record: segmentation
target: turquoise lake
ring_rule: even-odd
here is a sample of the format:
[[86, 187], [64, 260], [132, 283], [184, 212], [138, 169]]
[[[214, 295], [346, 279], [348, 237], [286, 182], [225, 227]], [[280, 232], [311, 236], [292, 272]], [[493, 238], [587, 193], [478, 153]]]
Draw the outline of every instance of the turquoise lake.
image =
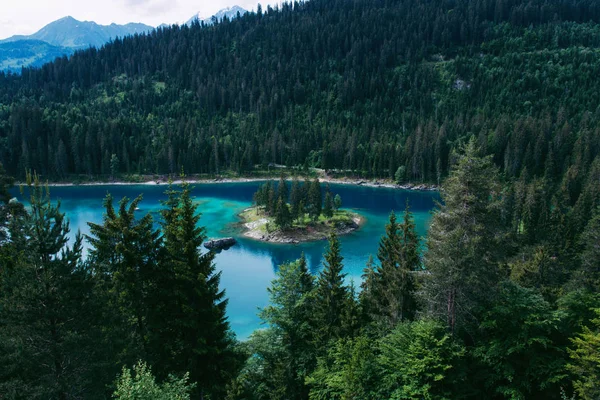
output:
[[[239, 243], [228, 250], [218, 253], [215, 260], [218, 270], [222, 271], [221, 285], [229, 299], [227, 311], [231, 326], [239, 339], [245, 339], [256, 329], [262, 326], [256, 312], [268, 303], [267, 288], [275, 276], [278, 265], [298, 258], [304, 251], [312, 272], [316, 274], [322, 267], [322, 255], [326, 245], [325, 241], [305, 243], [297, 245], [269, 244], [243, 238], [239, 229], [237, 214], [251, 205], [252, 197], [261, 182], [194, 184], [193, 192], [202, 216], [200, 223], [205, 226], [209, 237], [234, 236]], [[357, 287], [360, 283], [360, 277], [370, 254], [376, 255], [379, 239], [384, 232], [390, 210], [401, 213], [408, 198], [413, 212], [419, 235], [425, 235], [435, 200], [439, 198], [438, 193], [405, 191], [394, 189], [332, 184], [331, 191], [342, 196], [343, 208], [351, 209], [362, 215], [365, 220], [360, 229], [341, 238], [345, 269], [348, 281], [353, 280]], [[86, 222], [101, 223], [103, 216], [102, 200], [109, 191], [117, 203], [123, 197], [135, 198], [139, 194], [144, 195], [140, 207], [140, 215], [149, 211], [157, 218], [161, 200], [165, 199], [166, 185], [102, 185], [96, 186], [51, 187], [51, 198], [61, 201], [61, 209], [69, 218], [72, 236], [79, 230], [86, 235], [90, 232]]]

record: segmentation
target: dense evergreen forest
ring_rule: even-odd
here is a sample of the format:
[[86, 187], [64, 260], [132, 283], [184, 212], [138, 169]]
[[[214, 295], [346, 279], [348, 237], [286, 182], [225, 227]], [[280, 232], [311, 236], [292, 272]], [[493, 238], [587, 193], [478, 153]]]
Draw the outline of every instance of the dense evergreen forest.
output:
[[[592, 0], [314, 0], [264, 10], [210, 26], [175, 26], [120, 40], [14, 75], [0, 75], [0, 243], [0, 398], [15, 399], [158, 399], [299, 400], [344, 399], [600, 399], [600, 67], [600, 3]], [[392, 212], [385, 234], [366, 267], [360, 289], [345, 284], [339, 240], [331, 236], [322, 272], [312, 277], [303, 258], [281, 266], [270, 290], [271, 304], [260, 312], [266, 326], [244, 343], [236, 342], [225, 317], [227, 303], [211, 253], [200, 254], [204, 231], [188, 185], [169, 188], [159, 221], [134, 213], [138, 200], [106, 198], [104, 223], [91, 225], [91, 235], [67, 245], [68, 223], [31, 170], [50, 180], [81, 176], [192, 173], [243, 175], [273, 163], [306, 168], [315, 167], [355, 176], [441, 184], [442, 202], [437, 206], [423, 247], [419, 243], [409, 205], [400, 219]], [[29, 182], [30, 208], [9, 200], [10, 176]], [[87, 257], [82, 256], [84, 240], [91, 247]]]

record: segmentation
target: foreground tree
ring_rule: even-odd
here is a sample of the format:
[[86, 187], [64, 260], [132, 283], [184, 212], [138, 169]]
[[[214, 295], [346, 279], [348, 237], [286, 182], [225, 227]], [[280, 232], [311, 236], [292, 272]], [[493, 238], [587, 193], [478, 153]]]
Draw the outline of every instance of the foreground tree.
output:
[[489, 157], [480, 157], [473, 139], [465, 147], [450, 175], [442, 186], [441, 194], [442, 200], [433, 216], [428, 236], [425, 263], [428, 273], [425, 283], [424, 300], [428, 305], [430, 314], [445, 321], [450, 330], [454, 332], [464, 327], [480, 311], [479, 306], [492, 300], [499, 277], [498, 257], [503, 231], [500, 215], [499, 199], [500, 193], [498, 173]]
[[465, 378], [465, 371], [462, 365], [466, 350], [449, 335], [445, 326], [436, 321], [430, 320], [420, 320], [413, 322], [401, 323], [387, 336], [381, 340], [379, 362], [383, 374], [380, 398], [407, 399], [443, 399], [460, 398], [460, 389]]
[[573, 339], [573, 348], [569, 350], [571, 361], [567, 368], [574, 374], [576, 378], [573, 384], [578, 395], [585, 400], [600, 399], [600, 387], [597, 382], [600, 382], [600, 309], [595, 309], [596, 317], [592, 322], [595, 328], [584, 327], [583, 332]]
[[234, 384], [235, 394], [230, 389], [230, 398], [245, 398], [243, 393], [251, 393], [259, 398], [300, 400], [308, 398], [308, 390], [305, 384], [305, 378], [313, 370], [315, 362], [314, 323], [312, 300], [314, 279], [309, 273], [304, 255], [300, 259], [294, 262], [281, 265], [268, 291], [270, 299], [269, 305], [260, 312], [261, 319], [268, 324], [268, 329], [255, 332], [249, 341], [249, 349], [250, 357], [241, 373]]
[[22, 237], [27, 240], [17, 242], [19, 256], [14, 262], [0, 277], [0, 393], [7, 398], [54, 399], [97, 398], [102, 395], [104, 382], [96, 372], [101, 351], [98, 347], [98, 315], [93, 297], [93, 279], [81, 260], [82, 238], [78, 233], [73, 244], [69, 246], [69, 224], [60, 210], [60, 204], [51, 204], [48, 189], [46, 191], [35, 177], [34, 187], [30, 187], [30, 210], [17, 225], [13, 225], [10, 234], [11, 239]]
[[380, 240], [378, 255], [380, 266], [366, 270], [364, 291], [361, 295], [363, 306], [363, 311], [367, 314], [369, 319], [379, 324], [381, 328], [388, 331], [394, 328], [400, 321], [413, 319], [416, 311], [415, 286], [416, 286], [414, 274], [420, 262], [418, 252], [419, 244], [412, 215], [407, 204], [402, 223], [398, 225], [394, 211], [390, 214], [389, 222], [386, 226], [386, 234]]
[[210, 252], [201, 255], [200, 248], [206, 237], [204, 228], [199, 226], [200, 216], [191, 196], [191, 188], [187, 183], [183, 183], [179, 191], [169, 188], [168, 199], [164, 204], [162, 229], [165, 253], [162, 263], [164, 271], [169, 271], [170, 276], [165, 278], [169, 285], [161, 284], [165, 300], [158, 305], [166, 312], [162, 315], [163, 320], [158, 322], [156, 331], [161, 332], [155, 347], [166, 351], [159, 365], [163, 377], [168, 373], [182, 374], [189, 372], [190, 379], [197, 385], [193, 393], [200, 397], [218, 397], [223, 395], [226, 385], [237, 373], [242, 360], [234, 347], [235, 342], [227, 320], [225, 292], [219, 288], [221, 272], [217, 272], [214, 263], [214, 253]]
[[107, 340], [115, 350], [113, 354], [118, 355], [118, 365], [130, 365], [140, 359], [148, 359], [152, 352], [151, 342], [153, 338], [151, 334], [157, 327], [154, 323], [160, 324], [163, 309], [157, 305], [165, 291], [162, 285], [169, 282], [168, 272], [161, 267], [162, 255], [162, 241], [159, 230], [154, 229], [154, 222], [151, 215], [147, 214], [138, 219], [135, 214], [142, 196], [130, 202], [126, 197], [120, 201], [118, 211], [113, 206], [112, 196], [108, 195], [103, 202], [106, 210], [102, 224], [89, 223], [91, 234], [86, 238], [90, 244], [89, 259], [92, 270], [99, 279], [98, 290], [104, 304], [104, 313], [105, 323], [111, 327], [107, 332]]
[[341, 246], [339, 240], [336, 235], [332, 235], [329, 240], [328, 247], [324, 256], [325, 260], [323, 269], [319, 275], [315, 289], [314, 308], [314, 315], [318, 322], [315, 333], [318, 346], [321, 350], [329, 341], [345, 337], [349, 332], [349, 322], [347, 319], [351, 312], [349, 309], [354, 301], [351, 297], [349, 289], [344, 283], [344, 279], [346, 275], [342, 273], [343, 267], [343, 258], [341, 255]]
[[505, 398], [532, 398], [539, 396], [549, 399], [559, 398], [560, 386], [564, 385], [566, 354], [555, 342], [558, 332], [559, 317], [540, 294], [509, 281], [505, 281], [500, 284], [497, 298], [492, 307], [482, 314], [477, 346], [473, 349], [473, 355], [477, 361], [471, 379], [483, 387], [484, 392], [479, 396], [487, 398], [498, 396]]

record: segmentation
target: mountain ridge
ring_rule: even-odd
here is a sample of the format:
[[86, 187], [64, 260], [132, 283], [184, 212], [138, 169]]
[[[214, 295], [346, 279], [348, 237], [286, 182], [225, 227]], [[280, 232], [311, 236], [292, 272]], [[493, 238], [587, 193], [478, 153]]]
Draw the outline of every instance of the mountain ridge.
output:
[[0, 43], [4, 43], [15, 42], [23, 40], [41, 40], [53, 46], [64, 47], [78, 49], [92, 46], [99, 47], [106, 43], [110, 40], [119, 37], [147, 32], [155, 28], [141, 23], [129, 23], [122, 25], [113, 23], [109, 25], [100, 25], [93, 21], [80, 21], [70, 16], [66, 16], [50, 23], [46, 25], [32, 35], [15, 35], [0, 41]]

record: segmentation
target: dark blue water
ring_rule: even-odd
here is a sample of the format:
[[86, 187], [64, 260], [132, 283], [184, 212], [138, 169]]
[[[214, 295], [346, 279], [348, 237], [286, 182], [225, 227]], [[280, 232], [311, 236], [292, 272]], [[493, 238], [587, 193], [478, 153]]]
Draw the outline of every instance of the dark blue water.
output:
[[[268, 303], [267, 289], [279, 264], [298, 258], [304, 251], [312, 272], [317, 273], [322, 267], [322, 256], [327, 242], [315, 242], [296, 245], [270, 244], [259, 242], [242, 237], [239, 228], [237, 214], [251, 205], [252, 197], [260, 182], [243, 183], [195, 184], [193, 192], [202, 216], [200, 223], [205, 226], [209, 237], [235, 236], [239, 244], [218, 254], [216, 258], [217, 267], [222, 273], [221, 284], [229, 298], [228, 315], [232, 328], [241, 340], [246, 338], [261, 324], [256, 314], [259, 309]], [[331, 184], [331, 191], [342, 196], [343, 208], [351, 209], [362, 215], [365, 221], [359, 230], [341, 238], [345, 269], [348, 281], [353, 280], [356, 286], [360, 285], [360, 277], [370, 254], [376, 254], [379, 239], [384, 232], [390, 210], [402, 213], [407, 198], [412, 209], [419, 234], [424, 236], [437, 194], [393, 189]], [[165, 199], [165, 185], [105, 185], [101, 186], [72, 186], [51, 188], [51, 198], [61, 201], [61, 209], [69, 218], [73, 235], [79, 230], [86, 235], [90, 232], [86, 222], [101, 223], [103, 214], [102, 199], [110, 192], [116, 202], [123, 197], [135, 198], [139, 194], [144, 195], [140, 207], [140, 215], [148, 211], [157, 217], [161, 201]]]

